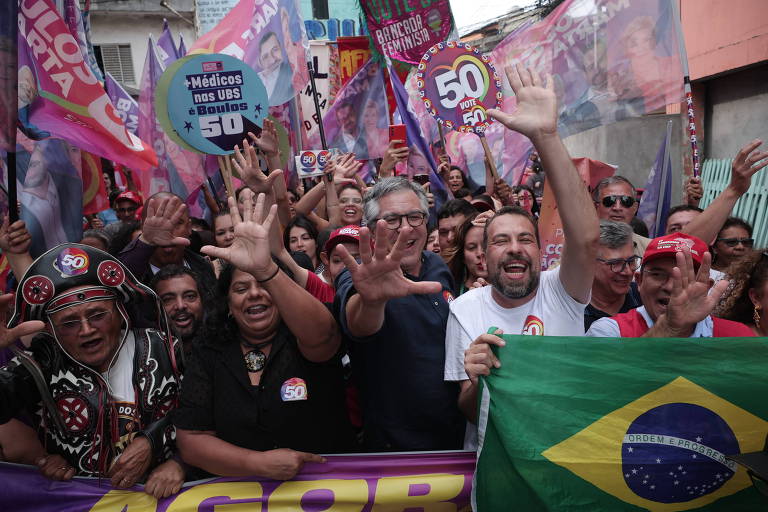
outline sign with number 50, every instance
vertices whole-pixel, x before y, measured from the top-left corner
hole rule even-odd
[[[486,114],[488,108],[499,108],[502,99],[501,82],[489,58],[470,45],[459,42],[445,42],[434,46],[427,51],[420,61],[416,77],[420,95],[428,111],[448,128],[463,132],[473,132],[481,135],[492,121]]]

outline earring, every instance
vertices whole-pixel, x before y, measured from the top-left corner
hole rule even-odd
[[[759,305],[755,305],[754,308],[753,314],[753,318],[756,328],[760,329],[760,321],[761,317],[760,312],[761,307]]]

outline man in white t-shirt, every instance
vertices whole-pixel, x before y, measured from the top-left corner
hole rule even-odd
[[[501,337],[485,333],[493,326],[508,334],[579,336],[584,334],[583,313],[590,296],[599,230],[597,216],[586,188],[557,132],[556,99],[551,81],[545,88],[534,71],[507,68],[507,77],[518,98],[517,111],[511,115],[493,109],[487,112],[508,127],[529,137],[539,154],[560,211],[566,242],[563,249],[560,268],[540,272],[541,253],[536,221],[528,211],[518,207],[504,207],[486,223],[483,242],[491,286],[471,290],[451,303],[446,334],[446,361],[444,375],[445,381],[461,381],[461,390],[457,404],[468,419],[474,423],[476,417],[477,377],[500,365],[491,352],[490,345],[504,346]],[[472,446],[472,441],[465,437],[465,447]]]

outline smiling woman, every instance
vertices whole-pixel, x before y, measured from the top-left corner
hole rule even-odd
[[[245,222],[241,218],[231,199],[230,209],[236,234],[233,243],[227,248],[204,247],[203,252],[230,262],[223,268],[218,283],[219,303],[224,305],[222,327],[213,338],[194,347],[185,376],[180,408],[174,414],[180,452],[186,462],[209,473],[225,476],[257,475],[277,479],[290,479],[307,461],[322,462],[322,458],[312,453],[337,453],[349,451],[352,445],[352,432],[345,409],[343,370],[340,355],[340,335],[329,311],[290,278],[289,272],[271,259],[268,232],[274,216],[274,208],[262,224],[260,212],[251,221],[252,203],[249,196],[246,200]],[[264,199],[261,195],[255,211],[262,212]]]

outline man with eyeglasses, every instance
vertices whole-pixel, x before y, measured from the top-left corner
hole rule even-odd
[[[625,223],[606,220],[600,220],[600,236],[596,260],[595,272],[592,288],[591,299],[584,312],[584,325],[586,331],[598,318],[609,317],[631,310],[642,305],[637,288],[637,284],[633,282],[634,274],[639,266],[640,258],[633,254],[632,227]]]
[[[681,233],[672,233],[652,240],[644,254],[641,268],[635,275],[643,306],[609,318],[601,318],[594,322],[587,333],[588,336],[617,338],[650,337],[749,337],[754,335],[747,325],[711,316],[711,313],[730,283],[724,279],[713,285],[709,275],[711,256],[705,243],[698,238]]]
[[[622,176],[617,175],[604,178],[598,182],[593,191],[593,199],[597,213],[599,219],[630,224],[636,213],[639,206],[636,189],[628,179]],[[641,258],[651,239],[633,233],[633,253]]]
[[[438,254],[423,250],[427,236],[428,201],[423,188],[403,177],[383,178],[365,194],[363,209],[363,227],[360,231],[359,262],[354,259],[344,243],[336,248],[346,267],[335,280],[336,295],[335,312],[344,335],[352,341],[350,349],[354,371],[359,385],[364,425],[363,446],[368,451],[440,450],[461,448],[464,431],[464,423],[456,405],[459,388],[455,383],[444,382],[442,377],[445,354],[445,329],[453,282],[450,272]],[[376,240],[371,248],[372,233]]]
[[[184,469],[171,458],[175,433],[168,414],[176,405],[181,375],[179,344],[171,337],[157,296],[140,282],[117,260],[105,252],[81,244],[64,244],[51,249],[36,260],[20,280],[13,316],[5,328],[5,302],[0,313],[0,349],[9,346],[22,325],[27,334],[45,329],[32,339],[29,352],[14,350],[16,358],[0,370],[0,424],[4,424],[25,411],[37,420],[41,445],[35,454],[35,462],[46,477],[56,480],[68,480],[76,475],[109,478],[113,487],[128,488],[145,481],[145,491],[159,498],[178,492],[184,480]],[[155,328],[136,328],[132,312],[143,303],[155,309]]]
[[[114,209],[118,220],[124,222],[132,222],[137,220],[137,214],[138,210],[142,205],[141,197],[135,191],[126,191],[121,193],[115,198]]]

